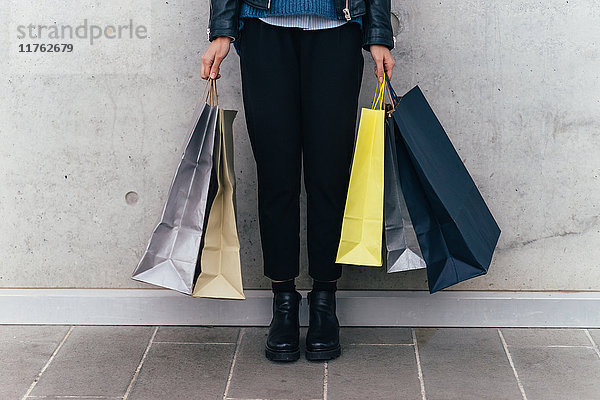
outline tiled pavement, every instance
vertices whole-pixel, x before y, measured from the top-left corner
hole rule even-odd
[[[454,328],[357,328],[341,328],[342,357],[328,362],[307,362],[303,356],[296,363],[275,363],[265,359],[263,350],[267,327],[208,327],[0,326],[0,399],[225,399],[445,399],[494,399],[589,400],[600,399],[600,329]],[[303,326],[302,340],[307,332]]]

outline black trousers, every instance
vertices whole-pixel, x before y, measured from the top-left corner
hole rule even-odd
[[[355,137],[356,115],[364,61],[361,48],[361,29],[357,23],[348,23],[335,28],[315,30],[274,26],[252,18],[246,20],[238,39],[244,108],[250,142],[257,167],[259,222],[265,276],[274,280],[286,280],[299,276],[300,242],[300,210],[301,172],[304,167],[304,180],[307,197],[307,227],[308,273],[315,280],[333,280],[341,277],[342,267],[335,262],[347,192]]]

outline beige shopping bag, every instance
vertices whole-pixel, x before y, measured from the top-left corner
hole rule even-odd
[[[227,299],[245,299],[242,284],[240,250],[236,221],[235,176],[233,162],[233,131],[232,127],[237,111],[233,110],[224,110],[219,108],[218,112],[215,142],[214,162],[217,175],[218,189],[210,209],[200,261],[201,271],[193,290],[192,296]]]

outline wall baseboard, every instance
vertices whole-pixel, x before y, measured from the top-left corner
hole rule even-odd
[[[337,290],[337,313],[341,326],[401,326],[424,327],[557,327],[600,328],[600,292],[518,292],[496,291],[443,291],[431,294],[426,291],[359,291]],[[121,325],[213,325],[268,326],[271,318],[272,294],[271,290],[245,290],[246,300],[225,300],[189,297],[173,291],[158,289],[0,289],[0,324]],[[302,326],[308,326],[307,290],[300,290],[303,296],[300,316]]]

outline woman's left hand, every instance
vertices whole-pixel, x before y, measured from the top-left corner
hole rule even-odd
[[[370,52],[372,57],[375,62],[375,68],[374,72],[380,83],[383,82],[384,76],[384,70],[390,80],[392,76],[392,71],[395,65],[395,61],[390,51],[386,46],[380,45],[370,45]]]

